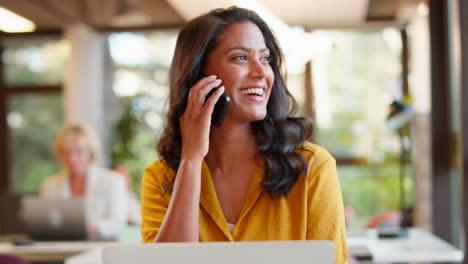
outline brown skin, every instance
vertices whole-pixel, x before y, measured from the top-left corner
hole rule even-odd
[[[220,204],[226,219],[230,223],[235,224],[239,218],[248,189],[256,164],[256,154],[258,150],[256,140],[251,130],[250,123],[264,118],[267,112],[266,108],[274,78],[273,72],[268,62],[269,56],[262,33],[256,25],[250,22],[243,22],[234,24],[226,28],[223,40],[219,45],[208,57],[205,72],[215,74],[222,80],[226,88],[225,93],[231,97],[231,103],[227,112],[225,120],[222,126],[218,128],[212,127],[210,139],[210,148],[206,158]],[[252,100],[250,96],[246,96],[241,91],[248,87],[264,88],[265,92],[262,96]]]
[[[262,34],[256,25],[250,22],[243,22],[230,25],[223,32],[224,36],[219,44],[208,56],[204,72],[210,76],[203,78],[191,89],[186,110],[180,119],[182,139],[182,149],[181,160],[175,181],[171,199],[167,212],[155,241],[160,242],[197,242],[199,238],[199,208],[201,184],[201,167],[204,158],[210,169],[218,197],[227,221],[231,223],[236,223],[240,213],[256,163],[257,143],[250,126],[250,122],[263,119],[267,112],[266,107],[274,79],[274,75],[268,61],[269,54]],[[231,97],[231,102],[222,126],[218,128],[211,127],[211,116],[214,105],[223,91]],[[246,96],[241,91],[248,87],[261,87],[264,91],[263,96]],[[210,90],[223,84],[220,88],[204,105],[205,97]]]

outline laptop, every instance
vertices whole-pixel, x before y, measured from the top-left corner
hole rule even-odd
[[[295,264],[306,263],[335,264],[335,252],[333,243],[329,241],[312,240],[314,241],[289,241],[233,242],[179,243],[168,243],[133,245],[126,244],[108,246],[103,249],[103,264],[126,264],[131,263],[146,264],[162,263],[167,264],[183,264],[187,263],[198,264],[256,264],[261,263],[276,264],[295,263]]]
[[[21,213],[27,229],[30,235],[33,240],[49,241],[82,240],[87,240],[85,203],[83,198],[55,199],[51,198],[31,197],[23,197]]]

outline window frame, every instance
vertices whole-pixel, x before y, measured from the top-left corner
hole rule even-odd
[[[0,147],[0,158],[0,194],[6,194],[11,192],[11,166],[12,158],[10,155],[10,145],[8,141],[9,137],[9,129],[7,121],[8,107],[9,97],[20,94],[27,94],[44,95],[54,93],[63,93],[63,84],[51,85],[26,85],[10,86],[5,83],[3,76],[4,68],[5,66],[2,57],[5,48],[0,42]]]

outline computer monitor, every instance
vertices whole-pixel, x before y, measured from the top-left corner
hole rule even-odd
[[[103,264],[125,264],[138,262],[138,264],[152,264],[156,263],[173,264],[184,264],[188,263],[197,264],[256,264],[260,263],[277,264],[283,264],[292,263],[296,264],[307,263],[312,263],[331,264],[335,263],[335,252],[333,243],[329,241],[265,241],[259,242],[217,242],[195,243],[160,243],[154,244],[132,245],[126,244],[109,246],[103,249]]]
[[[22,209],[21,213],[27,228],[32,239],[44,241],[71,240],[87,240],[85,203],[83,198],[56,199],[36,197],[24,197],[22,200]]]

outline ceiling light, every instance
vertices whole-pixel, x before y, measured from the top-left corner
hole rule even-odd
[[[31,21],[12,12],[4,8],[0,7],[0,30],[5,32],[12,33],[26,32],[30,32],[34,31],[36,27],[34,23]]]

